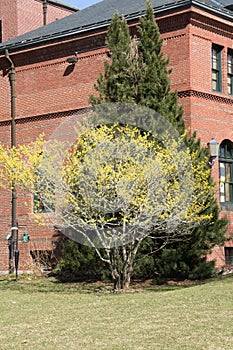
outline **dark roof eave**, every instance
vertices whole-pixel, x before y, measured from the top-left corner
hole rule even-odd
[[[57,39],[74,36],[74,35],[83,33],[84,32],[104,28],[110,25],[112,18],[103,22],[96,23],[92,25],[84,26],[80,28],[75,28],[74,30],[70,30],[62,32],[58,32],[53,35],[50,35],[42,37],[35,38],[32,40],[27,40],[27,42],[20,42],[3,46],[0,50],[0,53],[4,53],[6,49],[14,52],[18,50],[18,49],[22,50],[26,49],[31,46],[37,46],[44,43],[54,41]],[[171,4],[165,5],[155,8],[155,13],[159,13],[171,10],[179,7],[183,7],[191,4],[193,0],[178,0]],[[126,15],[125,17],[128,21],[138,19],[145,13],[145,9],[136,13]]]
[[[37,46],[43,44],[63,38],[67,38],[72,36],[93,30],[104,28],[110,25],[111,19],[101,22],[81,27],[66,31],[60,32],[42,37],[35,38],[32,40],[28,40],[25,42],[20,42],[13,44],[6,45],[0,48],[0,54],[4,53],[6,49],[11,50],[9,51],[14,52],[20,49],[21,50],[27,49],[28,47]],[[204,9],[208,12],[216,14],[229,20],[233,21],[233,13],[225,9],[223,10],[207,5],[201,1],[197,0],[178,0],[173,3],[154,8],[156,14],[157,14],[179,8],[183,8],[189,6],[195,6],[198,8]],[[125,17],[128,21],[138,19],[145,13],[145,9],[136,13],[126,15]]]
[[[111,22],[104,24],[93,27],[95,26],[93,26],[88,29],[83,27],[83,29],[81,29],[77,28],[76,30],[64,32],[56,33],[56,35],[51,35],[32,40],[27,40],[27,42],[21,42],[13,44],[6,45],[2,48],[0,48],[0,53],[4,53],[6,49],[11,51],[11,53],[17,51],[17,49],[23,50],[32,47],[40,46],[39,45],[44,43],[44,44],[55,41],[58,39],[66,38],[74,36],[77,34],[82,34],[80,33],[86,32],[90,30],[100,29],[109,26],[107,25]]]
[[[208,5],[204,3],[201,1],[195,0],[191,0],[191,5],[195,6],[199,8],[204,9],[208,12],[213,13],[218,15],[219,17],[228,19],[229,20],[233,21],[233,12],[225,8],[221,9],[216,7],[212,7],[211,5]]]

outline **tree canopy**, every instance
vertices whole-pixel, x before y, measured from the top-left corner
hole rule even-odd
[[[162,137],[140,129],[133,125],[122,125],[118,123],[96,126],[86,125],[81,128],[82,132],[77,135],[77,142],[70,147],[58,142],[46,146],[41,138],[35,144],[11,149],[0,148],[0,159],[4,157],[1,176],[4,181],[9,184],[14,178],[14,185],[19,188],[26,187],[40,198],[46,207],[51,208],[50,219],[65,234],[77,242],[88,245],[94,248],[102,260],[109,266],[114,282],[115,289],[123,289],[129,285],[136,254],[143,240],[153,232],[167,242],[178,237],[184,237],[191,234],[192,228],[211,219],[211,212],[208,216],[204,213],[206,200],[209,195],[208,176],[199,172],[200,163],[193,166],[188,149],[184,146],[182,138],[175,139],[165,133]]]
[[[98,92],[97,96],[91,95],[90,102],[94,105],[109,102],[125,102],[143,105],[159,113],[171,123],[182,134],[184,130],[183,112],[182,108],[178,103],[177,93],[171,90],[169,76],[172,71],[168,68],[169,60],[163,53],[162,48],[162,41],[157,23],[154,19],[154,12],[151,4],[148,0],[145,16],[141,17],[138,27],[138,37],[131,38],[129,29],[125,18],[120,18],[117,12],[113,18],[107,34],[106,44],[110,52],[111,60],[104,61],[104,74],[100,74],[94,89]]]

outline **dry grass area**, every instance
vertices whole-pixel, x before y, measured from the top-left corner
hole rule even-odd
[[[90,285],[82,284],[58,284],[52,279],[21,279],[17,282],[4,278],[0,278],[0,350],[14,349],[81,350],[178,350],[182,349],[215,350],[233,350],[233,276],[227,276],[200,284],[183,286],[177,285],[163,287],[147,286],[137,287],[135,293],[111,293],[110,287],[103,284],[94,284]]]

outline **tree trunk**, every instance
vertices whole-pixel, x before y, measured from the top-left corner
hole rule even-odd
[[[108,257],[108,261],[113,281],[113,287],[114,291],[123,291],[129,288],[132,274],[133,272],[133,267],[136,254],[139,247],[143,239],[130,243],[126,246],[116,247],[110,249],[112,250],[107,251]]]
[[[118,276],[113,276],[113,284],[114,291],[123,291],[128,289],[130,285],[131,275],[131,273],[127,272],[123,272],[117,275]]]
[[[133,262],[130,262],[130,263],[123,266],[123,268],[119,271],[116,269],[111,269],[113,281],[113,287],[114,291],[123,291],[128,289],[130,285],[131,277],[133,269]]]

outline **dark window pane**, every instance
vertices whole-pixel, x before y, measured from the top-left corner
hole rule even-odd
[[[226,163],[226,182],[230,182],[231,180],[231,164],[230,163]]]
[[[226,264],[231,265],[233,265],[233,248],[231,247],[225,247],[225,256]]]
[[[233,54],[229,53],[228,52],[227,61],[227,71],[229,74],[233,74]]]
[[[222,49],[221,47],[213,46],[212,49],[212,90],[215,91],[221,91],[221,49]]]
[[[217,64],[218,60],[217,57],[217,53],[216,49],[213,49],[212,52],[212,67],[213,69],[217,69],[218,67],[218,62]]]
[[[232,79],[233,78],[229,77],[228,76],[227,81],[228,94],[232,94]]]

